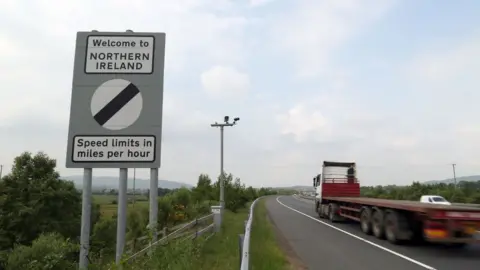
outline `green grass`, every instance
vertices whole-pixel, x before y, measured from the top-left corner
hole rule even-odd
[[[124,269],[133,269],[186,270],[196,269],[194,270],[238,270],[240,265],[239,256],[239,248],[238,235],[244,231],[243,225],[248,213],[248,209],[242,209],[235,213],[228,211],[225,212],[223,227],[221,232],[206,240],[204,238],[211,233],[207,233],[195,241],[183,241],[185,242],[174,241],[163,247],[157,248],[151,258],[146,260],[139,260],[133,264]]]
[[[248,214],[248,209],[241,209],[236,213],[227,210],[225,213],[221,232],[215,235],[206,242],[201,252],[201,256],[196,269],[205,270],[238,270],[240,266],[239,243],[238,235],[244,233],[244,222],[247,218]]]
[[[94,203],[100,204],[100,210],[102,217],[112,217],[116,212],[117,214],[118,205],[111,202],[117,201],[118,197],[117,195],[110,195],[104,194],[106,195],[93,195],[93,199]],[[148,206],[148,201],[145,196],[137,195],[136,198],[135,206],[133,205],[132,201],[128,201],[128,209],[132,208],[136,206],[141,207]],[[130,199],[133,196],[129,196]]]
[[[289,263],[284,253],[280,248],[277,243],[274,229],[267,216],[267,210],[265,204],[265,199],[262,199],[256,203],[254,214],[254,218],[252,226],[250,249],[250,257],[251,263],[250,265],[252,270],[276,270],[289,269]]]
[[[117,195],[106,195],[108,194],[103,195],[99,195],[95,194],[94,196],[93,194],[93,201],[101,205],[110,204],[115,200],[116,201],[118,197]]]

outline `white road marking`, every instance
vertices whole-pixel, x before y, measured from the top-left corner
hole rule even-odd
[[[309,200],[298,196],[299,195],[292,195],[292,197],[299,201],[305,202],[308,203],[312,203],[312,205],[314,201],[313,200]]]
[[[317,219],[309,215],[297,210],[282,203],[279,199],[281,197],[277,197],[276,200],[279,204],[295,212],[311,219],[317,222],[336,230],[352,237],[356,239],[371,245],[389,253],[411,262],[426,269],[433,270],[437,270],[437,269],[433,267],[420,262],[414,259],[389,249],[377,244],[356,235],[346,231],[338,228],[330,224]]]

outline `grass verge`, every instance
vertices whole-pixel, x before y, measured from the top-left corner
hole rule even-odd
[[[262,199],[256,203],[254,213],[254,217],[252,227],[250,249],[250,265],[252,270],[275,270],[290,269],[290,265],[285,254],[279,246],[275,235],[275,231],[267,215],[267,211],[265,203],[265,199]]]
[[[198,265],[198,269],[205,270],[238,270],[240,266],[239,241],[238,235],[244,233],[244,222],[248,216],[248,208],[240,209],[235,213],[226,210],[223,222],[221,232],[213,236],[205,245],[201,252],[201,259]]]
[[[151,269],[174,270],[238,270],[240,265],[239,244],[238,235],[244,233],[244,222],[247,218],[249,208],[241,209],[236,213],[226,210],[221,231],[205,241],[204,236],[194,241],[172,242],[167,245],[156,249],[154,253],[150,259],[144,259],[125,268],[126,269]],[[273,226],[268,219],[264,198],[258,202],[255,208],[254,219],[252,229],[250,249],[251,269],[256,270],[277,270],[290,269],[290,265],[284,253],[278,245]]]
[[[214,235],[207,240],[202,237],[194,241],[176,242],[172,242],[163,247],[157,248],[151,258],[134,264],[124,269],[151,269],[174,270],[238,270],[240,265],[238,235],[244,232],[244,222],[247,218],[248,214],[248,209],[241,209],[236,213],[227,210],[225,213],[221,232]],[[205,236],[210,235],[207,232]]]

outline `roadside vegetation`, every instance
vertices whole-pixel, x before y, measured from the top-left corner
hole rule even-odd
[[[248,211],[246,207],[242,207],[234,212],[226,209],[221,231],[207,240],[208,235],[194,241],[180,242],[175,242],[164,247],[157,249],[150,259],[145,262],[141,262],[131,265],[129,269],[150,269],[183,270],[237,270],[240,264],[238,235],[244,232],[244,221],[248,215]]]
[[[291,269],[285,253],[281,248],[274,229],[275,225],[270,222],[265,203],[265,199],[260,199],[255,207],[253,225],[251,235],[251,244],[250,248],[251,254],[251,270],[282,270]]]
[[[419,200],[422,195],[439,195],[445,198],[451,202],[457,203],[480,204],[480,181],[472,182],[463,181],[458,183],[456,187],[452,184],[439,183],[437,184],[422,184],[418,182],[414,182],[412,185],[406,186],[397,186],[393,185],[385,186],[365,187],[361,187],[361,194],[366,197],[387,199],[406,200],[411,200],[415,201]]]
[[[56,170],[56,161],[41,152],[34,155],[26,152],[15,158],[11,172],[0,179],[0,269],[62,270],[69,269],[76,269],[78,262],[80,222],[81,218],[81,192],[77,190],[72,182],[62,180]],[[275,190],[247,187],[237,178],[230,174],[225,176],[225,196],[227,209],[222,232],[213,236],[207,241],[201,238],[195,241],[173,242],[155,250],[154,256],[141,262],[146,267],[134,269],[233,269],[238,267],[238,234],[243,232],[243,222],[246,218],[248,203],[261,196],[279,193]],[[218,181],[213,182],[208,175],[201,174],[198,179],[197,185],[191,189],[183,188],[165,193],[165,189],[159,189],[157,229],[168,228],[210,213],[210,206],[218,204],[219,185]],[[96,194],[92,208],[90,247],[89,260],[93,269],[107,269],[114,259],[116,235],[116,196]],[[148,222],[148,196],[136,200],[135,206],[129,204],[127,219],[127,242],[149,234],[146,229]],[[136,246],[136,240],[127,249],[139,250],[143,246]]]

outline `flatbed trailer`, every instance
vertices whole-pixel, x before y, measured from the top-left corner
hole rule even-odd
[[[417,201],[393,200],[360,197],[360,188],[357,178],[333,178],[325,177],[325,171],[322,169],[322,179],[320,173],[314,180],[314,185],[317,189],[315,201],[315,209],[320,218],[327,218],[333,222],[341,222],[347,220],[359,222],[362,230],[366,234],[375,236],[380,239],[386,239],[394,244],[417,240],[442,243],[457,246],[463,246],[470,243],[480,242],[480,238],[476,237],[480,228],[480,208],[451,205],[441,205],[424,203]],[[343,163],[335,162],[335,167]],[[351,167],[352,163],[345,164]]]

